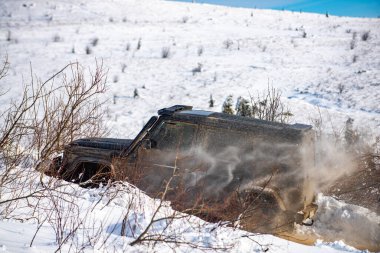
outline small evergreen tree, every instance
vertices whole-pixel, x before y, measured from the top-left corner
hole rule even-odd
[[[224,113],[233,115],[234,113],[234,111],[232,107],[233,99],[232,95],[229,95],[224,102],[222,108],[222,112]]]
[[[88,55],[92,53],[92,51],[90,47],[88,46],[86,46],[86,54]]]
[[[242,97],[239,97],[237,101],[236,108],[236,115],[248,117],[251,117],[252,115],[252,109],[250,105],[249,101]]]
[[[141,49],[142,43],[141,38],[139,38],[136,49],[139,50]]]
[[[137,88],[135,88],[134,91],[134,95],[133,96],[134,98],[138,98],[139,96]]]
[[[359,137],[357,133],[354,129],[353,124],[354,120],[352,118],[348,118],[345,125],[345,139],[346,143],[349,148],[353,148],[354,145],[358,143]]]
[[[212,94],[210,94],[209,106],[210,108],[214,107],[214,103],[215,101],[213,99]]]

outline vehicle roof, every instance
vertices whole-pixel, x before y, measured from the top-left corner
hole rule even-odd
[[[222,122],[226,124],[237,125],[244,125],[248,127],[250,126],[263,127],[271,129],[292,129],[300,131],[304,131],[312,129],[312,126],[309,125],[296,123],[297,124],[289,124],[281,123],[258,119],[250,117],[246,117],[215,112],[202,110],[193,110],[191,106],[174,105],[176,106],[162,109],[159,111],[159,115],[164,116],[171,116],[172,118],[181,120],[182,119],[186,120],[197,119],[202,121],[215,122],[215,121]]]

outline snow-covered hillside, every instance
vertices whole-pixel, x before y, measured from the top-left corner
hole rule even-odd
[[[368,126],[379,135],[380,117],[380,28],[380,19],[347,18],[283,11],[242,9],[203,5],[168,2],[155,0],[75,1],[4,1],[0,2],[1,20],[0,40],[1,54],[9,54],[11,72],[2,86],[3,91],[11,87],[12,94],[16,94],[19,87],[30,80],[30,65],[35,74],[43,80],[71,61],[78,61],[84,66],[93,66],[95,59],[102,60],[109,71],[108,79],[109,119],[113,136],[133,137],[148,119],[157,109],[175,104],[189,104],[198,108],[207,109],[210,94],[215,100],[215,107],[210,109],[219,111],[225,98],[231,93],[236,98],[241,95],[246,96],[266,88],[268,84],[281,89],[295,116],[293,121],[310,123],[310,118],[318,117],[318,105],[327,121],[331,120],[337,132],[341,129],[348,116],[357,119],[354,123],[368,131]],[[164,47],[170,51],[167,58],[162,57]],[[139,98],[133,99],[133,90],[138,88]],[[192,72],[200,63],[201,73]]]
[[[111,137],[124,138],[133,138],[147,121],[158,109],[176,104],[192,105],[197,108],[219,111],[226,97],[231,94],[235,98],[266,90],[269,85],[280,89],[294,116],[291,121],[309,124],[321,117],[326,131],[341,132],[347,119],[353,117],[355,127],[361,129],[371,138],[380,135],[380,19],[347,18],[295,12],[233,8],[219,6],[170,2],[159,0],[69,0],[51,1],[29,0],[1,0],[0,5],[0,57],[8,55],[10,69],[7,76],[0,81],[0,94],[7,93],[0,97],[0,108],[21,94],[23,84],[30,84],[31,73],[44,81],[70,62],[78,61],[85,68],[93,68],[96,60],[108,69],[108,89],[104,96],[108,108],[106,118]],[[59,186],[74,199],[80,212],[91,212],[88,225],[100,224],[100,240],[91,243],[89,230],[80,230],[75,247],[86,241],[86,250],[146,252],[152,249],[145,246],[130,247],[132,237],[130,233],[137,233],[148,223],[157,202],[138,192],[144,203],[134,203],[130,224],[137,225],[126,232],[126,236],[120,236],[120,218],[126,215],[125,205],[137,190],[127,186],[122,187],[119,193],[113,197],[104,194],[104,189],[82,189],[75,185]],[[313,246],[302,245],[267,235],[247,238],[246,232],[225,227],[214,229],[212,224],[206,224],[194,217],[176,221],[169,233],[179,235],[191,242],[199,242],[201,246],[213,245],[226,247],[233,252],[259,252],[269,248],[269,252],[328,252],[357,251],[341,242],[329,243],[319,242]],[[11,252],[50,252],[57,248],[53,227],[43,223],[32,247],[28,246],[40,221],[24,220],[20,214],[21,220],[0,220],[0,250]],[[355,222],[344,215],[350,214],[365,223],[380,224],[378,216],[356,207],[349,207],[323,196],[319,200],[322,206],[334,205],[343,212],[331,211],[325,221],[340,215],[347,218],[352,227]],[[168,251],[172,245],[161,243],[156,250]],[[215,99],[215,107],[209,108],[210,94]],[[27,215],[34,211],[29,208],[27,203],[23,203]],[[153,228],[158,231],[166,225],[164,221]],[[195,250],[185,244],[181,250],[188,252]],[[72,244],[64,246],[63,251],[69,251]],[[173,212],[166,205],[162,212]],[[47,214],[42,210],[37,210],[42,217]],[[374,225],[371,235],[379,231]],[[136,89],[139,96],[133,97]],[[96,229],[92,229],[92,235],[96,234]],[[326,228],[316,228],[319,232]],[[200,223],[204,225],[197,231]],[[69,210],[72,206],[63,206]]]

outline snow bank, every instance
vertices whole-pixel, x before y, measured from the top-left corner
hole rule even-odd
[[[11,213],[4,212],[0,223],[0,249],[5,252],[52,252],[59,248],[65,252],[83,250],[84,252],[103,251],[121,252],[152,251],[166,252],[175,246],[177,252],[201,252],[205,249],[213,249],[217,251],[242,252],[262,252],[268,249],[274,252],[361,252],[347,246],[341,242],[330,244],[319,242],[314,246],[308,246],[295,243],[269,235],[258,235],[218,224],[208,223],[193,216],[177,212],[171,209],[170,203],[151,198],[131,185],[124,183],[116,183],[111,186],[106,186],[96,189],[87,189],[81,188],[77,185],[50,178],[43,178],[44,185],[50,185],[51,189],[46,191],[43,198],[38,195],[12,203],[18,207]],[[146,241],[133,246],[129,245],[151,224],[145,237]],[[40,190],[43,186],[29,174],[30,179],[36,190]],[[329,230],[321,225],[318,231]],[[2,199],[12,196],[4,194]],[[337,202],[333,202],[337,205],[347,205]],[[159,240],[157,243],[149,239]],[[55,204],[60,209],[55,209]],[[58,236],[62,237],[60,242]],[[20,192],[25,191],[20,188]]]
[[[319,194],[317,198],[318,209],[315,220],[314,225],[309,227],[305,226],[299,226],[298,228],[302,233],[313,234],[327,241],[341,240],[342,242],[327,244],[339,247],[344,242],[359,247],[366,245],[371,249],[379,249],[380,241],[380,216],[373,212],[365,208],[358,206],[345,203],[337,200],[332,197],[326,196]],[[321,242],[317,242],[316,246],[322,243]]]

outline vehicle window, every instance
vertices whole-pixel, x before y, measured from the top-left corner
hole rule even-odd
[[[252,141],[247,134],[243,132],[226,129],[218,129],[208,128],[205,132],[204,141],[205,147],[209,152],[213,153],[222,152],[225,148],[230,147],[238,147],[242,148],[242,147],[246,148],[252,145]]]
[[[180,122],[162,122],[155,132],[153,133],[151,138],[156,144],[156,148],[161,149],[165,149],[176,150],[178,147],[180,150],[184,150],[190,148],[193,140],[196,133],[196,125]]]

